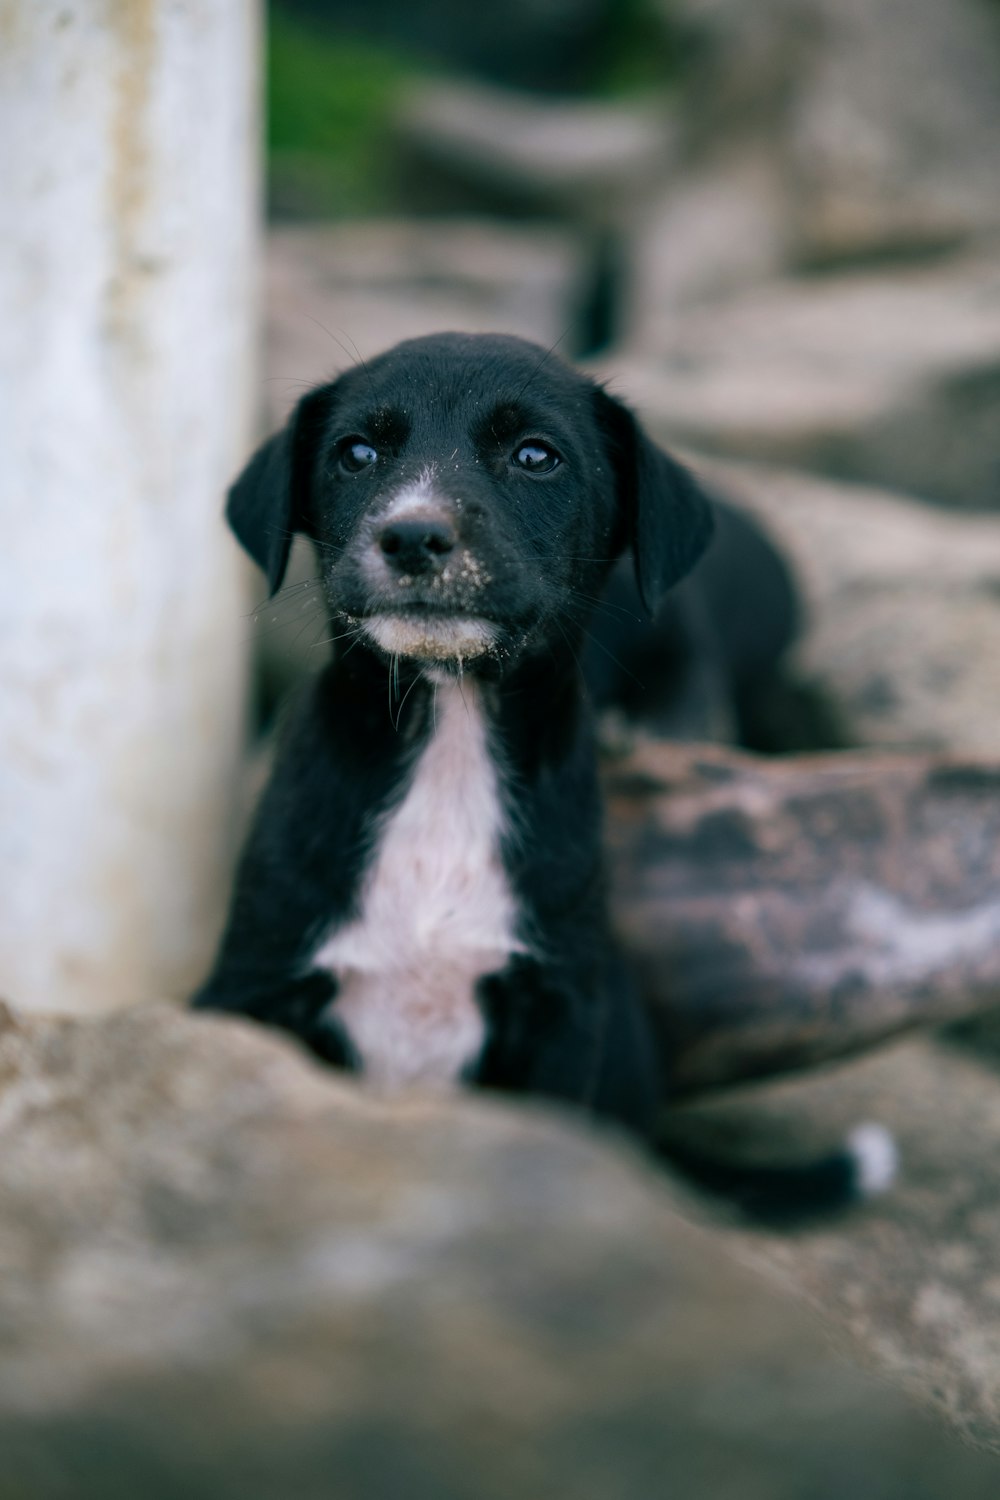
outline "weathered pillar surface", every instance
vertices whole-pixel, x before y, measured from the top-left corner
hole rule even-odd
[[[252,319],[257,228],[257,6],[247,0],[0,0],[0,733],[0,990],[23,1007],[92,1010],[188,986],[214,941],[228,842],[234,764],[243,723],[245,610],[241,567],[219,518],[223,488],[248,443],[255,383]]]

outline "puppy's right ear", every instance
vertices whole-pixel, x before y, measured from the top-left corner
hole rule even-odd
[[[311,534],[311,493],[316,456],[333,387],[328,385],[306,395],[297,405],[283,428],[259,448],[228,491],[226,517],[237,539],[267,576],[271,596],[275,595],[284,577],[294,533]]]

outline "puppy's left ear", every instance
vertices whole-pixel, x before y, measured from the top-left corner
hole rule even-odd
[[[599,388],[595,393],[598,420],[611,460],[628,543],[633,551],[636,579],[642,603],[649,614],[654,616],[666,591],[687,574],[705,551],[714,530],[711,504],[690,472],[651,441],[631,411],[623,404]]]
[[[316,452],[333,386],[324,386],[306,395],[297,405],[283,428],[257,450],[228,492],[226,517],[239,542],[267,576],[271,596],[275,595],[284,577],[294,532],[311,533],[311,491]]]

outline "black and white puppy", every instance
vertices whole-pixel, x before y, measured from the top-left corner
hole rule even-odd
[[[588,619],[619,557],[632,552],[635,596],[649,616],[704,552],[713,528],[711,507],[689,472],[650,441],[628,409],[591,381],[533,345],[514,338],[448,334],[407,342],[303,397],[285,428],[258,451],[229,493],[228,518],[239,540],[278,590],[298,531],[313,541],[331,623],[332,659],[296,706],[243,856],[217,964],[194,1005],[245,1014],[294,1033],[324,1058],[387,1086],[465,1082],[564,1100],[652,1136],[662,1096],[655,1053],[644,1015],[608,928],[593,722],[581,664]],[[764,1211],[827,1205],[885,1186],[893,1173],[892,1141],[877,1127],[863,1127],[842,1150],[802,1168],[735,1168],[670,1148],[693,1174]],[[789,613],[777,561],[734,513],[721,509],[733,543],[717,560],[713,629],[730,682],[738,686],[783,638]],[[741,613],[730,560],[739,554],[767,585],[771,605]],[[594,682],[598,702],[614,697],[613,684]]]
[[[230,491],[228,517],[236,535],[278,590],[296,531],[314,542],[335,642],[333,656],[292,717],[239,869],[229,922],[214,971],[195,1001],[197,1006],[241,1012],[292,1031],[323,1056],[385,1085],[462,1081],[559,1098],[650,1132],[659,1099],[657,1071],[646,1023],[609,932],[601,848],[601,812],[592,721],[579,664],[586,623],[615,560],[630,548],[639,597],[649,614],[703,553],[713,528],[709,504],[688,472],[649,440],[627,407],[543,350],[514,338],[449,334],[409,341],[304,397],[284,429],[261,448]]]

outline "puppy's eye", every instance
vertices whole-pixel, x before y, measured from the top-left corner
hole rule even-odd
[[[554,449],[542,442],[534,440],[521,444],[512,456],[513,464],[531,474],[549,474],[562,462],[561,457]]]
[[[374,464],[378,458],[378,452],[372,445],[363,439],[355,437],[350,437],[343,440],[340,446],[339,457],[341,466],[350,473],[357,473]]]

